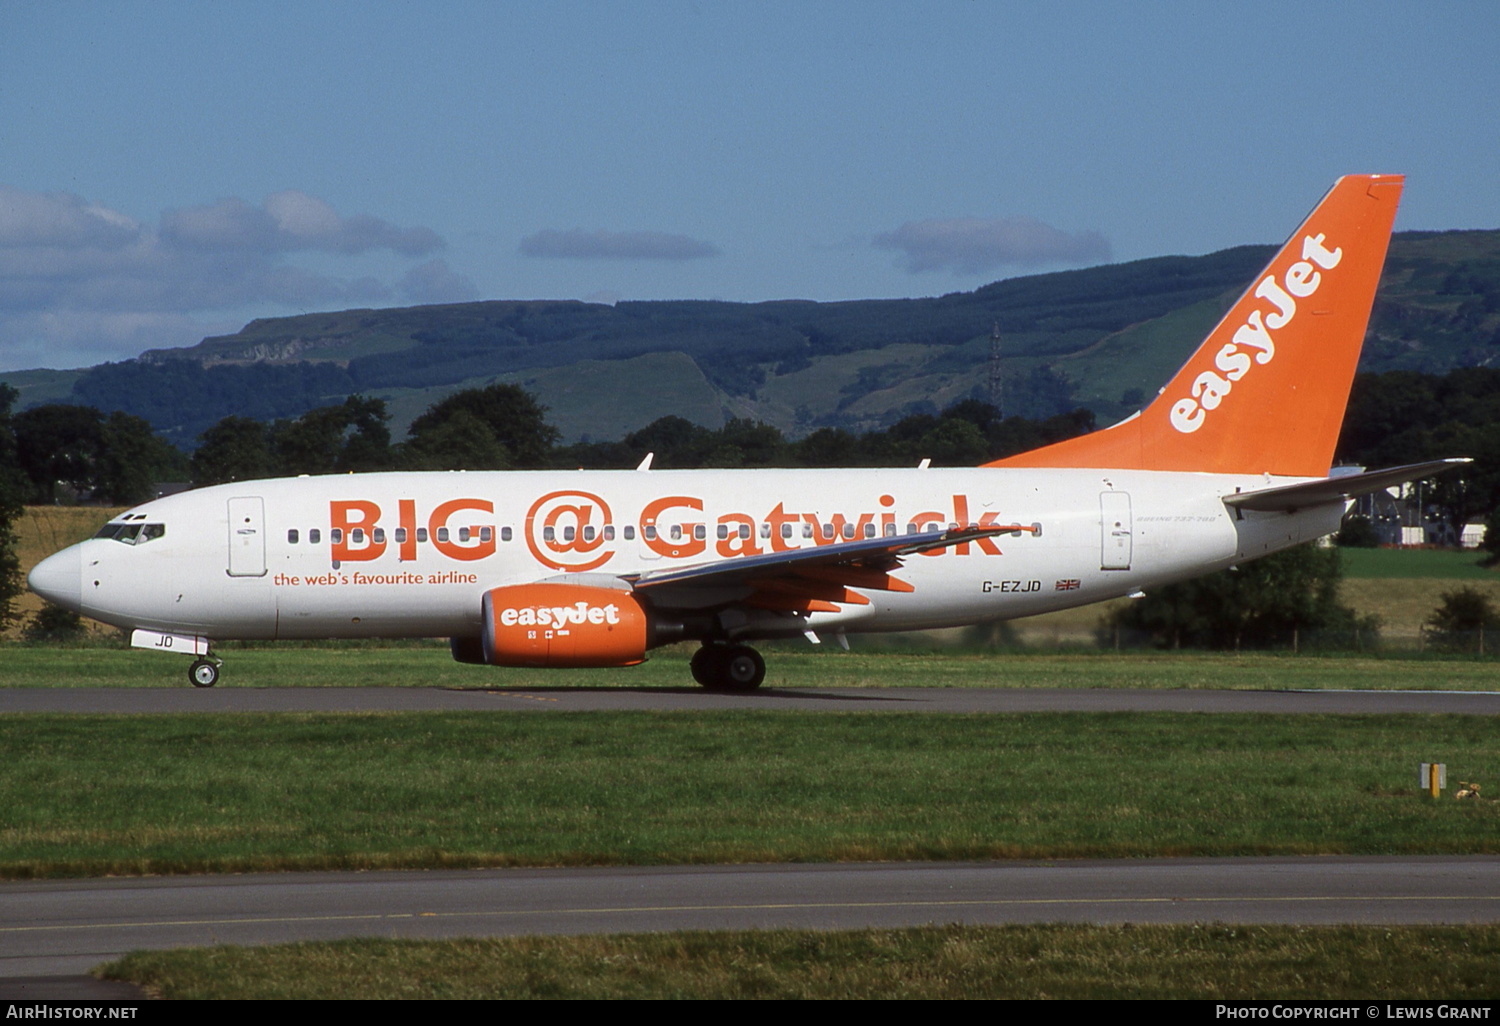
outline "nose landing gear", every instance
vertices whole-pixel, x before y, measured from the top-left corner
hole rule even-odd
[[[217,660],[204,658],[194,662],[189,669],[188,674],[189,681],[194,687],[203,688],[213,687],[217,683],[220,673],[221,662]]]
[[[690,665],[694,680],[709,690],[736,692],[749,692],[759,687],[764,680],[766,668],[763,657],[754,649],[746,645],[709,643],[702,646],[693,656]]]

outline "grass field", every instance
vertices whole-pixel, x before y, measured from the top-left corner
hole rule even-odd
[[[1269,999],[1407,999],[1484,1000],[1499,996],[1500,928],[1149,926],[1044,926],[982,927],[951,926],[901,930],[724,932],[417,942],[373,940],[138,953],[103,969],[101,976],[137,982],[159,997],[182,999],[535,999],[539,998],[728,999]]]
[[[1398,580],[1427,579],[1450,581],[1496,581],[1500,574],[1482,565],[1486,553],[1474,550],[1347,548],[1340,551],[1345,578],[1349,580],[1377,579]]]
[[[861,652],[795,643],[763,646],[768,666],[765,688],[876,686],[884,687],[1155,688],[1293,690],[1350,689],[1491,691],[1500,689],[1500,659],[1406,653],[1386,656],[1134,652],[1034,653],[960,653],[930,650]],[[644,665],[620,669],[537,670],[475,666],[452,661],[445,643],[264,644],[224,645],[216,650],[225,661],[220,688],[291,686],[345,687],[351,686],[507,689],[571,687],[693,687],[688,665],[692,645],[658,649]],[[13,644],[0,647],[0,687],[185,687],[188,658],[114,647],[54,647]]]
[[[1451,781],[1491,782],[1500,777],[1500,740],[1489,717],[1058,714],[967,716],[728,712],[720,713],[576,713],[476,716],[466,714],[85,716],[0,717],[0,876],[21,877],[303,869],[1347,853],[1500,853],[1500,802],[1427,800],[1416,785],[1419,762],[1445,761]]]

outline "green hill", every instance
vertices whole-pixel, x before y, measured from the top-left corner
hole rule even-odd
[[[615,438],[671,412],[714,428],[733,415],[761,419],[796,437],[823,425],[865,430],[972,396],[988,397],[991,328],[1001,328],[1004,410],[1034,417],[1085,404],[1108,423],[1154,393],[1269,257],[1271,246],[1243,246],[1200,257],[1166,257],[1014,279],[934,298],[840,302],[625,302],[612,306],[569,301],[499,301],[378,310],[355,310],[252,321],[236,334],[80,371],[30,371],[7,376],[22,391],[20,406],[68,400],[145,417],[170,439],[189,447],[204,428],[229,413],[265,419],[293,416],[357,392],[386,399],[396,413],[397,435],[425,406],[457,389],[498,380],[521,383],[538,394],[567,440]],[[1500,353],[1500,231],[1401,233],[1394,237],[1361,370],[1409,369],[1441,374],[1455,367],[1489,365]]]

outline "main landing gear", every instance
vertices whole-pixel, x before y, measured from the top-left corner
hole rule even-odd
[[[755,649],[743,644],[729,644],[709,643],[702,646],[693,656],[690,665],[694,680],[710,690],[741,692],[751,691],[760,686],[764,679],[766,670],[764,659]]]
[[[189,681],[194,687],[203,688],[213,687],[219,679],[221,662],[217,660],[204,658],[194,662],[189,669],[188,674]]]

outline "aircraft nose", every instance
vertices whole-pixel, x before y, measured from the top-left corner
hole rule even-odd
[[[33,568],[28,576],[28,587],[47,601],[78,612],[82,604],[82,562],[80,546],[74,545],[44,559]]]

